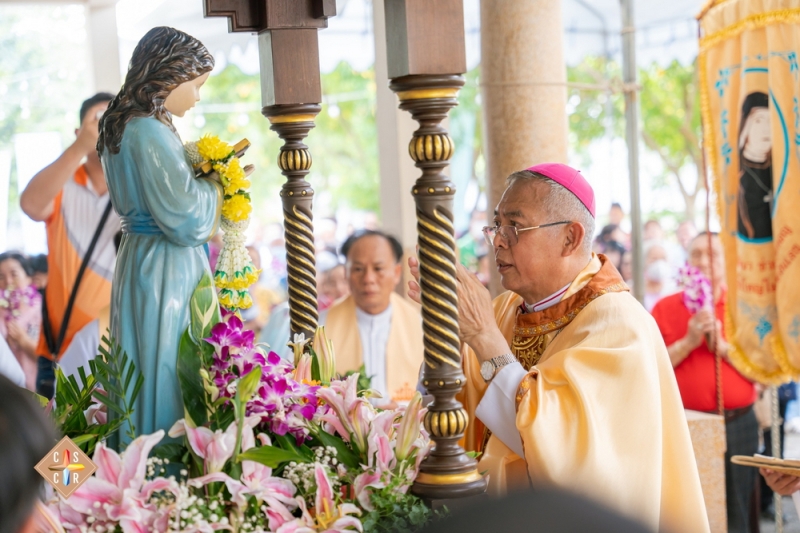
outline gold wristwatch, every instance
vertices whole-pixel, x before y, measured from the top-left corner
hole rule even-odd
[[[493,358],[482,363],[480,369],[480,373],[484,380],[487,382],[491,381],[496,375],[498,370],[504,366],[517,361],[513,354],[508,353]]]

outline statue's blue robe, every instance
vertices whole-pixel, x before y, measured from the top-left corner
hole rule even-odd
[[[179,137],[155,118],[134,118],[126,125],[118,154],[102,153],[102,161],[113,206],[121,218],[124,236],[118,254],[112,292],[111,332],[121,346],[136,363],[144,378],[144,384],[134,407],[133,421],[138,434],[148,434],[160,429],[168,430],[176,420],[184,416],[176,368],[179,339],[190,323],[189,300],[204,272],[211,272],[203,246],[217,231],[223,197],[221,187],[212,180],[196,178]]]

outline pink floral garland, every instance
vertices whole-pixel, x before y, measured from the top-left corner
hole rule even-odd
[[[696,267],[686,264],[679,270],[678,281],[679,285],[683,288],[683,301],[690,313],[695,314],[703,309],[711,309],[713,300],[712,286],[710,280]]]
[[[8,310],[9,314],[14,317],[19,316],[20,310],[24,307],[36,307],[41,301],[41,296],[33,285],[26,286],[28,287],[7,289],[0,291],[0,308],[4,308]]]

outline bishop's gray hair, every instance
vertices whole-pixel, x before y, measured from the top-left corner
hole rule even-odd
[[[526,170],[513,172],[506,180],[507,187],[511,186],[518,181],[524,181],[530,183],[543,183],[549,188],[546,197],[542,199],[542,204],[549,219],[540,223],[546,223],[567,220],[580,223],[586,231],[582,242],[581,251],[589,255],[591,254],[595,227],[595,220],[587,208],[573,193],[557,182],[541,174]]]

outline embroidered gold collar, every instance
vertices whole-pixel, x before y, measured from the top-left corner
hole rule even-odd
[[[629,290],[614,265],[604,255],[597,255],[601,262],[601,268],[592,278],[587,285],[555,305],[538,312],[524,313],[518,307],[511,347],[513,353],[526,370],[537,364],[551,339],[548,334],[557,333],[570,323],[586,306],[599,296],[611,292],[621,292]]]

